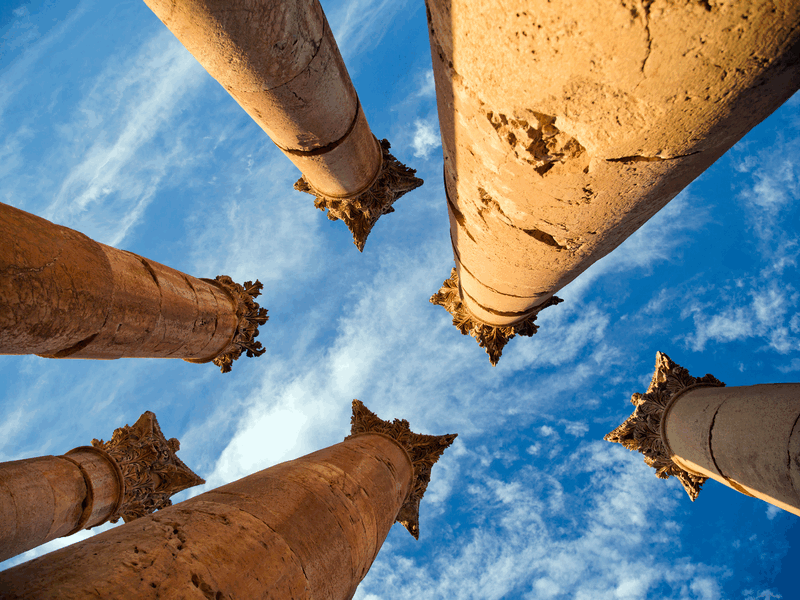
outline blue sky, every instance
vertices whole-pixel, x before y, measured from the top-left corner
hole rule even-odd
[[[262,280],[270,319],[259,335],[268,352],[259,359],[240,359],[226,376],[213,367],[168,360],[58,361],[33,357],[0,356],[0,461],[65,452],[154,410],[166,434],[182,440],[181,458],[209,482],[191,495],[341,440],[348,433],[350,400],[359,398],[382,418],[407,418],[419,433],[460,433],[437,467],[421,509],[420,541],[396,525],[355,598],[561,598],[790,599],[796,595],[800,534],[797,518],[710,481],[693,505],[677,481],[659,481],[638,455],[601,439],[631,413],[630,394],[645,391],[659,349],[698,376],[710,372],[730,385],[800,381],[799,207],[800,96],[796,96],[750,134],[624,244],[559,293],[565,302],[542,313],[536,337],[512,339],[495,369],[472,338],[460,335],[443,309],[427,302],[450,272],[452,262],[424,5],[420,0],[322,2],[375,135],[391,140],[393,153],[427,182],[395,204],[396,212],[381,218],[360,255],[342,222],[329,223],[308,195],[293,191],[297,170],[140,1],[3,2],[0,22],[0,200],[196,276]],[[10,560],[4,567],[93,534],[84,532]]]

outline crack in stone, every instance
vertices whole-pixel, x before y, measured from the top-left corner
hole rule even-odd
[[[59,259],[61,254],[61,250],[59,250],[58,254],[50,261],[40,267],[19,267],[12,265],[4,269],[0,270],[0,275],[14,277],[25,274],[40,272],[54,265]]]
[[[610,158],[604,159],[608,162],[635,163],[633,162],[660,162],[686,158],[700,153],[700,151],[696,151],[683,155],[679,155],[667,157],[655,156],[647,156],[635,155],[616,158]]]
[[[642,74],[644,74],[646,64],[650,56],[652,48],[652,38],[650,28],[649,18],[650,6],[654,0],[642,0],[642,6],[644,14],[645,27],[645,31],[647,35],[647,49],[640,69]]]

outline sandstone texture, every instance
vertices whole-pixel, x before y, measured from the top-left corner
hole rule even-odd
[[[495,326],[511,325],[534,314],[550,297],[627,238],[752,128],[800,88],[800,3],[789,0],[558,0],[543,2],[480,0],[427,0],[429,30],[444,156],[446,193],[461,299],[475,321]]]
[[[372,133],[322,8],[317,0],[144,0],[148,6],[210,74],[219,82],[300,170],[303,175],[296,188],[315,195],[317,208],[328,211],[330,220],[342,219],[354,235],[354,241],[361,251],[372,227],[380,216],[392,211],[391,204],[406,192],[422,184],[408,168],[400,183],[394,181],[397,169],[388,169],[397,161],[386,157],[379,142]]]
[[[674,462],[686,470],[716,480],[738,491],[765,501],[800,516],[800,384],[790,383],[727,388],[705,387],[690,390],[678,397],[667,408],[662,429],[664,442]]]
[[[93,439],[93,446],[78,447],[59,457],[50,456],[0,463],[0,562],[58,537],[68,536],[81,530],[91,528],[110,520],[114,522],[121,518],[128,522],[170,504],[169,496],[203,482],[174,454],[180,445],[176,439],[167,440],[161,431],[154,414],[148,411],[144,413],[134,425],[116,429],[109,443]]]
[[[206,362],[236,350],[233,346],[244,332],[250,346],[257,329],[247,318],[252,312],[239,296],[217,280],[198,279],[141,256],[101,244],[76,231],[60,226],[8,205],[0,204],[0,354],[35,354],[51,358],[115,359],[125,357],[177,358]],[[256,317],[259,323],[266,322],[266,310],[260,309],[265,314]]]
[[[7,598],[83,599],[88,597],[119,598],[230,599],[286,598],[349,599],[368,570],[411,489],[414,469],[408,454],[396,441],[382,434],[360,434],[341,443],[287,463],[283,463],[50,554],[0,573],[0,596]]]

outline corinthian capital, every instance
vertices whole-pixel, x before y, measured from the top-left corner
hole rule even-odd
[[[607,441],[618,443],[630,450],[638,451],[644,455],[645,462],[656,470],[656,476],[664,480],[674,475],[681,483],[693,502],[707,478],[686,471],[674,463],[661,436],[661,423],[667,406],[674,397],[693,387],[710,386],[724,386],[725,384],[709,374],[699,378],[692,377],[686,369],[675,363],[665,353],[657,352],[655,371],[648,389],[644,394],[634,393],[631,398],[632,404],[636,407],[633,413],[619,426],[603,438]]]
[[[173,494],[205,482],[183,463],[176,455],[181,445],[176,438],[166,439],[159,426],[154,413],[146,411],[133,426],[126,426],[116,429],[108,442],[92,439],[92,446],[106,454],[116,466],[121,480],[121,500],[109,520],[115,524],[121,517],[126,523],[172,504],[170,498]]]
[[[396,518],[411,534],[416,540],[419,536],[419,505],[430,481],[432,468],[442,454],[455,440],[458,434],[449,434],[438,436],[413,433],[407,420],[395,419],[391,421],[381,420],[358,400],[352,400],[351,434],[346,439],[358,434],[371,433],[380,433],[392,438],[407,451],[413,466],[413,479],[409,496],[401,508]]]
[[[247,281],[242,285],[233,281],[231,277],[224,275],[220,275],[214,280],[206,280],[212,281],[224,288],[235,301],[237,308],[236,313],[238,321],[236,332],[228,346],[211,361],[220,368],[223,374],[231,371],[233,361],[237,359],[244,353],[249,357],[257,357],[263,355],[266,351],[260,342],[254,340],[259,335],[258,327],[265,324],[268,320],[267,309],[261,307],[254,299],[260,295],[263,285],[257,279],[255,282]]]
[[[364,191],[352,197],[331,197],[313,188],[304,175],[294,184],[295,189],[315,196],[315,207],[323,211],[327,210],[328,219],[333,221],[342,220],[353,235],[354,242],[359,251],[363,251],[366,240],[374,225],[382,215],[394,212],[392,204],[406,193],[423,185],[423,180],[415,176],[416,170],[407,167],[401,163],[389,152],[390,143],[384,138],[380,143],[382,154],[382,165],[374,182]]]
[[[535,322],[539,312],[543,309],[564,302],[560,297],[553,296],[536,308],[534,313],[513,324],[505,326],[494,326],[483,322],[474,317],[463,303],[459,291],[459,280],[457,270],[453,267],[450,277],[444,281],[440,290],[429,299],[431,303],[445,308],[453,316],[453,324],[460,330],[463,335],[472,335],[489,356],[492,365],[496,366],[507,343],[517,335],[531,337],[538,331],[538,326]]]

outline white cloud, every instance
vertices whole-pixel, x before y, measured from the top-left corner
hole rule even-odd
[[[800,348],[800,338],[792,330],[792,321],[795,317],[800,298],[794,288],[772,279],[765,285],[753,280],[734,289],[720,289],[712,286],[704,290],[703,299],[697,298],[685,300],[684,313],[692,316],[696,330],[684,338],[694,351],[702,351],[709,342],[726,343],[755,337],[763,339],[769,348],[781,354],[785,354]],[[706,297],[711,297],[711,301],[704,301]]]
[[[419,88],[415,94],[416,97],[435,99],[435,83],[434,74],[432,69],[428,69],[423,72],[419,86]]]
[[[414,124],[415,130],[411,144],[414,150],[414,156],[420,158],[427,158],[431,151],[440,146],[441,144],[438,128],[432,123],[428,121],[424,121],[417,119]]]
[[[800,165],[797,160],[800,150],[800,140],[784,141],[781,136],[772,147],[763,149],[755,154],[747,154],[737,160],[736,167],[739,173],[751,175],[750,183],[739,192],[738,196],[746,211],[747,219],[759,241],[758,247],[762,256],[768,263],[766,273],[780,274],[788,267],[797,265],[797,259],[800,254],[800,237],[795,229],[786,218],[786,213],[800,198]],[[747,145],[734,156],[747,151]]]
[[[351,60],[359,55],[363,55],[369,50],[376,47],[380,42],[397,14],[403,11],[407,4],[406,0],[353,0],[341,4],[327,14],[334,36],[346,63],[352,70]]]
[[[680,529],[669,517],[681,492],[676,486],[666,486],[639,460],[631,460],[624,450],[598,441],[580,447],[555,465],[518,465],[507,481],[491,477],[489,467],[482,466],[480,455],[470,452],[462,458],[462,489],[468,489],[472,499],[463,510],[467,513],[479,505],[484,516],[468,524],[469,530],[460,534],[464,541],[455,546],[439,543],[434,533],[422,534],[419,544],[437,544],[431,562],[397,551],[381,553],[354,597],[360,600],[371,598],[542,598],[648,598],[657,588],[660,598],[715,599],[722,597],[718,580],[723,570],[681,559],[667,559],[663,552],[674,549]],[[557,470],[589,473],[592,483],[586,490],[563,494],[555,479],[547,473]],[[568,514],[575,521],[566,535],[559,521]],[[428,526],[428,530],[444,526],[437,517]],[[447,515],[451,521],[463,521],[463,515]]]

